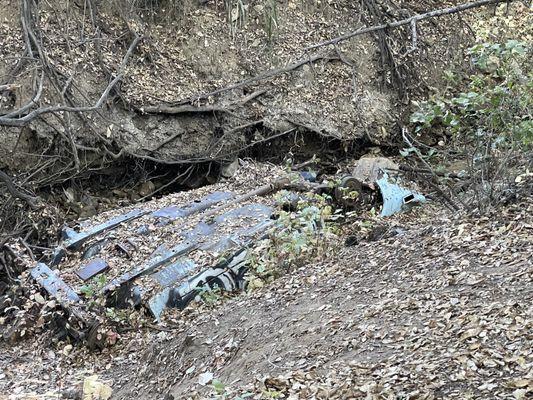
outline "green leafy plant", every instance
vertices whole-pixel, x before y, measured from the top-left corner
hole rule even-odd
[[[451,138],[456,149],[468,159],[469,172],[477,201],[478,209],[484,209],[501,200],[509,189],[519,168],[532,161],[530,156],[533,140],[533,125],[531,113],[533,100],[532,70],[530,61],[532,50],[530,44],[514,40],[510,40],[504,43],[485,43],[476,45],[469,50],[473,73],[462,81],[457,78],[455,87],[450,84],[445,93],[423,102],[414,104],[416,109],[412,114],[410,120],[416,133],[429,132],[435,129],[443,129]],[[404,149],[402,156],[409,156],[413,149]]]
[[[219,395],[224,395],[226,391],[225,385],[220,381],[216,379],[215,378],[212,382],[212,387],[218,396]]]
[[[330,243],[327,239],[333,235],[330,230],[327,222],[332,214],[332,209],[328,202],[328,196],[310,195],[304,200],[299,201],[294,211],[283,211],[282,205],[286,204],[288,193],[281,191],[277,196],[277,200],[280,210],[276,229],[270,237],[262,241],[250,252],[249,259],[250,268],[249,273],[250,288],[253,289],[257,285],[262,286],[263,282],[269,282],[284,273],[292,267],[297,267],[323,253]]]
[[[213,306],[221,300],[222,296],[222,290],[218,287],[211,288],[206,286],[202,286],[197,289],[201,301],[205,304],[209,306]]]
[[[97,296],[101,291],[107,282],[106,276],[102,274],[91,279],[89,283],[81,287],[80,291],[85,297],[89,298],[93,298]]]
[[[262,397],[268,399],[277,399],[282,398],[283,394],[282,392],[275,390],[271,389],[267,389],[269,390],[263,390],[262,393]]]

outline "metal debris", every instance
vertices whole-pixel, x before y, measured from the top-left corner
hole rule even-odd
[[[103,272],[109,269],[109,266],[105,260],[101,258],[97,258],[92,260],[86,264],[80,269],[76,273],[84,282]]]
[[[31,271],[31,275],[51,296],[61,300],[76,302],[80,301],[79,296],[53,271],[45,264],[39,262]]]
[[[244,288],[248,249],[264,236],[275,224],[273,218],[273,195],[269,200],[255,201],[255,197],[267,195],[282,188],[289,188],[287,194],[291,199],[298,187],[287,179],[278,180],[245,193],[222,191],[207,193],[198,201],[186,196],[186,201],[173,203],[161,201],[156,208],[137,209],[111,218],[95,225],[79,224],[84,230],[77,232],[69,228],[63,231],[64,240],[55,251],[50,265],[58,266],[58,274],[44,264],[38,264],[32,272],[32,277],[53,296],[79,302],[82,292],[84,300],[88,296],[81,289],[86,281],[102,273],[102,285],[96,293],[106,298],[106,307],[118,307],[145,306],[158,321],[166,308],[183,308],[203,290],[211,290],[216,287],[228,291]],[[381,169],[382,177],[375,181],[376,187],[366,178],[346,176],[333,194],[340,203],[355,207],[373,203],[381,192],[383,200],[382,216],[392,215],[408,205],[425,200],[422,196],[391,182]],[[311,173],[300,178],[306,191],[318,189],[333,192],[327,184],[314,183],[317,174]],[[373,168],[369,179],[373,179],[375,172]],[[83,266],[78,263],[85,259]]]
[[[387,171],[399,171],[399,166],[390,159],[383,157],[369,157],[359,159],[356,163],[351,176],[345,177],[342,181],[340,186],[335,192],[336,198],[340,198],[341,203],[352,207],[359,204],[373,202],[373,198],[369,196],[370,192],[366,189],[375,190],[379,190],[383,203],[380,215],[383,217],[389,216],[407,209],[413,205],[420,203],[425,202],[425,197],[415,192],[401,186],[388,175]],[[344,193],[350,191],[351,196]]]
[[[382,177],[376,181],[376,182],[379,187],[383,201],[382,211],[380,215],[384,217],[389,216],[407,209],[412,206],[426,201],[424,196],[409,190],[389,181],[390,179],[388,175],[385,172]]]
[[[365,157],[358,160],[357,161],[352,171],[352,176],[361,182],[364,182],[368,184],[373,184],[382,176],[383,172],[390,170],[398,170],[399,166],[390,159],[383,157]]]
[[[158,255],[150,259],[145,263],[129,271],[113,280],[102,289],[102,293],[105,294],[132,280],[142,275],[145,275],[150,273],[160,266],[165,264],[182,255],[186,254],[192,250],[198,245],[194,242],[185,242],[167,251],[163,254]]]
[[[154,212],[150,215],[154,217],[163,219],[167,222],[180,218],[184,218],[192,215],[198,212],[203,211],[220,202],[231,199],[234,195],[228,192],[214,192],[197,202],[195,202],[183,208],[176,206],[169,206]]]
[[[78,233],[71,230],[68,231],[68,239],[63,242],[63,247],[67,249],[76,249],[78,248],[89,239],[107,230],[113,229],[123,223],[140,217],[146,214],[146,211],[135,209],[127,213],[113,218],[106,222],[93,227],[86,231],[83,231]]]

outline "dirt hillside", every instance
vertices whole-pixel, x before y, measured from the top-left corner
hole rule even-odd
[[[182,313],[172,326],[123,333],[118,345],[97,354],[67,346],[50,348],[37,343],[12,347],[2,344],[0,392],[12,395],[4,398],[54,398],[59,393],[74,397],[84,377],[96,373],[111,386],[117,399],[241,398],[247,393],[254,398],[301,398],[312,399],[383,398],[526,399],[531,392],[531,305],[533,212],[530,199],[526,203],[508,207],[493,215],[481,218],[456,217],[430,206],[380,222],[372,228],[380,233],[351,247],[341,245],[343,238],[355,233],[348,227],[324,260],[303,266],[262,289],[209,305],[196,305]],[[205,387],[199,384],[207,376]]]
[[[103,108],[84,117],[75,114],[65,123],[60,121],[60,115],[45,115],[33,121],[20,134],[18,129],[1,126],[0,163],[13,169],[28,168],[28,161],[40,163],[39,153],[48,146],[49,152],[63,140],[66,147],[77,147],[82,167],[102,158],[108,162],[126,156],[170,162],[234,159],[236,150],[272,133],[282,133],[294,128],[307,135],[345,141],[363,138],[377,144],[391,142],[410,96],[436,86],[443,70],[463,56],[462,51],[470,39],[467,27],[460,18],[446,17],[439,24],[420,22],[420,49],[410,53],[409,28],[390,31],[390,37],[365,35],[331,48],[303,51],[306,47],[365,25],[398,19],[410,14],[454,4],[459,2],[406,2],[403,9],[391,1],[335,2],[305,1],[261,2],[171,1],[140,4],[118,0],[106,2],[92,0],[83,3],[55,1],[47,2],[9,2],[0,12],[0,83],[12,84],[15,89],[2,97],[0,109],[7,112],[30,101],[38,91],[40,63],[30,60],[17,64],[26,49],[21,22],[22,4],[28,3],[26,22],[32,26],[40,44],[34,52],[42,52],[46,59],[45,76],[53,71],[54,78],[44,77],[40,106],[66,102],[81,106],[95,104],[113,76],[124,74],[119,90],[112,90]],[[230,85],[287,67],[287,72],[244,84],[233,90],[223,90]],[[446,25],[459,34],[444,38],[441,32]],[[135,42],[127,62],[123,65],[124,57]]]
[[[530,99],[519,88],[530,88],[530,69],[520,67],[531,50],[531,4],[518,1],[423,21],[393,29],[389,27],[330,46],[307,47],[362,27],[390,22],[464,1],[330,0],[92,0],[4,1],[0,10],[0,400],[39,399],[107,400],[111,399],[213,400],[274,399],[499,399],[522,400],[533,398],[533,180],[530,136],[516,134],[531,128]],[[261,222],[270,229],[255,231],[248,243],[234,233],[246,214],[224,219],[234,194],[240,205],[264,205]],[[234,251],[250,250],[230,292],[212,286],[203,268],[217,268],[230,276]],[[188,255],[174,249],[182,244],[190,245],[190,260],[198,264],[193,277],[177,274],[171,284],[153,280],[155,275],[175,267]],[[99,224],[135,211],[138,216],[101,229],[77,246],[61,246]],[[487,58],[497,71],[479,70],[475,54],[465,52],[473,41],[496,53]],[[44,288],[41,280],[59,275],[75,299],[69,302],[52,287]],[[211,233],[231,246],[226,253],[205,246]],[[161,320],[145,301],[164,292]],[[86,280],[78,273],[96,259],[102,269]],[[204,209],[202,199],[214,191],[227,193]],[[30,276],[39,262],[50,266],[50,275]],[[401,211],[389,217],[379,215],[393,200]],[[408,122],[412,109],[418,109],[419,120]],[[125,309],[117,303],[123,288]],[[401,187],[389,184],[399,176]]]

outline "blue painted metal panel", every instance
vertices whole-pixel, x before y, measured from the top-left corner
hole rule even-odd
[[[109,266],[106,261],[101,258],[97,258],[92,260],[86,264],[80,269],[76,273],[82,280],[86,281],[99,274],[109,269]]]
[[[171,220],[184,217],[186,214],[184,209],[177,206],[169,206],[164,208],[163,208],[156,211],[151,214],[153,217],[170,219]]]
[[[182,259],[178,261],[167,266],[151,276],[162,286],[165,287],[173,284],[179,280],[185,278],[190,272],[196,268],[196,264],[192,260],[188,259]]]
[[[44,263],[38,263],[31,271],[31,275],[36,281],[40,285],[52,296],[62,301],[78,302],[80,299],[78,295],[53,271]]]
[[[82,259],[86,260],[91,258],[95,256],[100,253],[105,246],[109,243],[109,239],[103,239],[95,242],[89,245],[84,251],[82,257]]]
[[[189,240],[200,240],[204,237],[212,235],[215,231],[215,224],[208,224],[204,222],[199,222],[193,229],[185,233],[181,236]]]
[[[160,218],[172,221],[179,218],[183,218],[204,210],[222,201],[232,198],[234,195],[228,192],[213,192],[199,201],[191,203],[184,207],[172,206],[166,207],[156,211],[151,214],[153,217]]]
[[[114,279],[102,289],[102,293],[106,293],[117,288],[123,284],[140,276],[148,274],[154,271],[158,267],[172,261],[173,259],[186,254],[198,246],[195,242],[186,242],[181,244],[180,244],[164,253],[149,259],[143,264],[129,271]]]
[[[215,222],[222,223],[228,220],[233,219],[245,217],[251,217],[257,220],[269,219],[272,212],[271,208],[261,204],[249,204],[242,207],[237,208],[227,212],[215,218]]]
[[[383,207],[380,215],[384,217],[392,215],[402,211],[406,207],[408,207],[417,203],[425,202],[426,200],[424,196],[404,188],[395,183],[391,183],[387,174],[383,174],[381,178],[376,181],[379,187],[383,201]]]
[[[69,232],[69,238],[63,242],[63,246],[67,249],[75,249],[82,245],[87,240],[105,231],[116,228],[118,225],[131,220],[139,218],[146,214],[147,212],[139,209],[135,209],[127,213],[116,217],[103,223],[90,228],[88,230],[76,233]]]

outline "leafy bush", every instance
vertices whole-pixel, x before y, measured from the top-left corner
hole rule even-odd
[[[251,289],[275,278],[281,275],[292,267],[297,267],[319,255],[323,254],[330,244],[327,239],[332,235],[326,222],[333,212],[326,196],[309,194],[306,200],[299,201],[294,211],[286,211],[280,210],[276,231],[268,238],[259,243],[253,250],[249,258],[251,279],[249,279]],[[277,202],[281,208],[286,202],[287,192],[282,192],[278,194]]]
[[[510,40],[505,43],[485,43],[474,46],[469,51],[473,69],[473,73],[465,79],[464,83],[456,79],[444,94],[421,103],[415,103],[417,110],[412,114],[410,119],[416,133],[441,127],[451,136],[454,147],[468,157],[469,171],[478,201],[478,207],[482,209],[502,199],[502,194],[508,190],[520,169],[532,161],[530,155],[533,139],[533,124],[531,116],[532,102],[532,92],[531,47],[528,43],[515,40]],[[457,93],[459,87],[466,87],[465,91]]]

